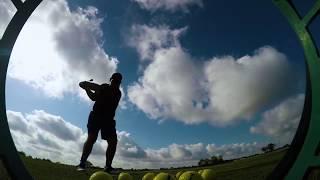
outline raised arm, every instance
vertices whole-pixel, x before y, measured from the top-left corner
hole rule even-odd
[[[81,87],[85,89],[89,89],[94,91],[98,91],[100,89],[100,85],[98,85],[98,84],[86,81],[82,81],[84,82],[80,82],[79,86],[80,84],[80,88]]]
[[[88,96],[92,101],[96,101],[96,92],[93,92],[89,89],[85,89]]]
[[[85,81],[82,82],[81,83],[80,81],[79,86],[85,90],[88,96],[92,101],[96,101],[97,94],[98,94],[100,89],[100,85],[93,83]],[[93,90],[94,92],[91,91]]]

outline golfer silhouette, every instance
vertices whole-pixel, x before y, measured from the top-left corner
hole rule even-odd
[[[114,118],[117,107],[121,97],[121,92],[119,88],[122,80],[122,75],[119,73],[114,73],[110,79],[110,85],[105,83],[100,85],[91,82],[85,81],[79,83],[79,86],[84,89],[91,100],[95,102],[92,110],[89,115],[88,120],[87,126],[88,132],[88,136],[84,144],[81,158],[80,163],[77,167],[77,171],[82,171],[86,169],[86,162],[92,150],[92,148],[97,139],[98,134],[101,129],[101,138],[107,141],[108,145],[106,152],[106,161],[104,171],[110,173],[115,172],[111,165],[116,151],[117,142],[116,125]]]

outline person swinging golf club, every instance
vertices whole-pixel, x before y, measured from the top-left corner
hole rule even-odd
[[[122,80],[122,75],[119,73],[114,73],[110,79],[111,84],[103,84],[99,85],[91,82],[85,81],[80,82],[79,85],[82,89],[84,89],[91,100],[95,102],[92,110],[89,115],[88,120],[87,126],[88,132],[88,136],[84,144],[81,158],[80,163],[77,167],[77,171],[82,171],[86,169],[86,162],[92,150],[92,148],[97,139],[98,134],[101,129],[101,138],[107,141],[108,145],[106,152],[106,161],[104,171],[111,173],[116,170],[111,166],[116,150],[117,143],[116,124],[114,118],[117,107],[121,97],[121,92],[119,88]]]

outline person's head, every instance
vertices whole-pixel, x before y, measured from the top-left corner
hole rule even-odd
[[[116,86],[120,86],[122,80],[122,76],[121,73],[116,73],[112,74],[112,75],[110,79],[111,83],[111,85]]]

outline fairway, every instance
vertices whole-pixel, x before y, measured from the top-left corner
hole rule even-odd
[[[135,180],[141,180],[144,174],[148,172],[166,172],[173,175],[182,170],[193,170],[197,171],[201,169],[211,168],[216,171],[218,180],[230,180],[243,179],[250,180],[265,179],[267,175],[271,172],[287,151],[287,148],[273,151],[274,152],[265,153],[236,160],[223,164],[211,166],[194,167],[186,168],[179,168],[164,170],[142,171],[138,170],[132,171],[128,170],[123,172],[127,172],[133,176]],[[76,179],[79,180],[88,180],[91,174],[101,169],[90,169],[86,172],[77,172],[74,166],[59,164],[50,162],[45,160],[33,159],[29,157],[22,156],[23,161],[29,171],[36,180],[57,180],[55,179],[66,180]],[[116,180],[117,178],[115,175],[114,178]]]

